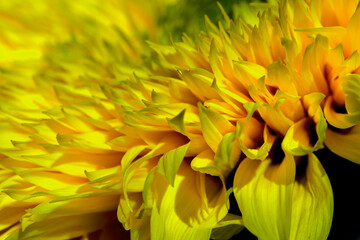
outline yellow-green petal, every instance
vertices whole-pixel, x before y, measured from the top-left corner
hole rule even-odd
[[[151,239],[169,239],[180,240],[184,239],[193,240],[209,239],[211,234],[211,229],[226,215],[227,211],[225,203],[225,195],[226,191],[224,186],[220,179],[201,173],[193,171],[187,162],[183,162],[179,169],[174,182],[174,186],[169,185],[161,175],[156,175],[153,184],[152,194],[154,198],[154,202],[151,217]]]
[[[325,171],[318,159],[314,154],[309,154],[307,160],[305,173],[298,175],[294,185],[293,194],[291,220],[291,231],[289,240],[323,240],[327,239],[331,226],[333,214],[333,196],[331,184]]]
[[[280,164],[274,164],[270,158],[260,161],[246,158],[241,162],[235,174],[234,183],[234,193],[244,220],[245,227],[260,239],[288,239],[290,234],[291,212],[291,208],[293,185],[295,178],[295,165],[294,158],[289,155],[284,158]]]
[[[325,144],[331,151],[340,156],[358,164],[360,164],[360,149],[359,145],[360,141],[360,123],[350,128],[343,130],[339,130],[327,129],[326,133]]]
[[[229,239],[233,236],[240,232],[240,231],[244,229],[244,224],[241,216],[233,215],[235,214],[228,213],[213,229],[211,235],[211,239],[218,240]]]
[[[158,165],[158,172],[162,175],[163,175],[167,182],[172,186],[174,185],[174,182],[176,174],[184,158],[188,148],[189,148],[190,143],[188,143],[184,145],[170,151],[163,155],[160,159]]]

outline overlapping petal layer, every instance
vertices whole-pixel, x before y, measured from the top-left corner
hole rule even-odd
[[[333,201],[330,183],[314,152],[326,146],[335,153],[359,164],[359,71],[360,67],[358,23],[360,14],[359,1],[337,1],[327,0],[299,1],[285,0],[236,8],[234,12],[246,18],[231,19],[220,5],[224,20],[216,25],[205,17],[206,32],[201,32],[195,42],[185,34],[182,41],[164,45],[153,42],[144,43],[143,34],[153,41],[157,40],[154,13],[157,3],[111,1],[104,3],[92,0],[85,8],[70,1],[47,3],[42,7],[30,3],[36,22],[45,20],[48,24],[27,26],[28,16],[14,3],[0,5],[4,12],[15,9],[20,13],[11,17],[0,13],[0,17],[14,24],[5,30],[0,47],[9,58],[1,58],[0,101],[0,230],[2,239],[60,239],[77,237],[103,239],[121,235],[124,231],[115,231],[118,219],[134,239],[190,239],[229,238],[245,226],[258,237],[264,239],[326,239],[331,225]],[[236,170],[232,188],[243,217],[229,213],[228,198],[232,190],[225,187]],[[69,8],[67,14],[54,10],[54,15],[45,13],[52,6]],[[29,41],[22,45],[19,40],[29,33]],[[230,225],[235,231],[227,231]]]

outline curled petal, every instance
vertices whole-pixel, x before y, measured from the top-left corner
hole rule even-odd
[[[324,109],[325,116],[329,123],[333,126],[337,128],[343,129],[351,127],[359,123],[360,121],[360,76],[357,74],[348,74],[340,79],[341,84],[337,85],[334,91],[334,96],[330,96],[327,100]],[[346,112],[339,112],[335,109],[338,104],[341,107],[345,107]]]
[[[360,124],[358,124],[353,127],[348,129],[335,131],[331,129],[327,129],[326,134],[325,144],[331,151],[340,156],[358,164],[360,164],[360,150],[359,146],[360,138]]]
[[[334,104],[333,97],[329,96],[326,101],[324,109],[324,113],[327,121],[333,126],[340,129],[344,129],[349,128],[355,125],[360,117],[360,112],[356,113],[357,114],[340,113],[335,110],[335,106]]]
[[[284,150],[296,156],[306,155],[323,147],[323,142],[325,137],[325,133],[327,126],[327,124],[322,111],[320,105],[324,97],[324,95],[320,93],[311,93],[303,97],[303,103],[308,113],[309,117],[303,119],[297,122],[289,128],[285,136],[282,146]]]

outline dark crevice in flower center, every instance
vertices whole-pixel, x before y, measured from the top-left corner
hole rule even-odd
[[[258,111],[255,111],[252,116],[252,118],[254,118],[260,122],[261,123],[265,124],[266,123],[262,117],[260,115]]]
[[[266,85],[266,87],[271,94],[274,95],[275,95],[278,89],[278,88],[268,85]]]
[[[347,111],[345,106],[340,106],[334,103],[332,104],[332,108],[333,108],[335,112],[342,114],[347,114]]]
[[[231,193],[229,196],[229,200],[230,204],[229,213],[230,213],[241,216],[242,215],[238,206],[237,202],[235,198],[234,193]],[[229,189],[234,186],[233,185],[234,178],[237,167],[235,167],[231,173],[227,177],[225,185],[226,185],[226,189]]]
[[[333,126],[328,122],[327,121],[328,125],[327,128],[331,130],[340,134],[346,135],[350,133],[353,127],[348,128],[344,129],[340,129]]]
[[[296,173],[295,177],[296,181],[300,181],[303,177],[305,177],[306,170],[308,163],[308,157],[306,156],[297,156],[299,157],[295,157],[296,165],[297,163],[296,169]]]
[[[272,160],[272,164],[280,164],[283,160],[285,156],[284,152],[281,146],[281,144],[283,140],[283,138],[277,138],[274,143],[269,153],[269,156]]]
[[[309,121],[307,121],[307,129],[309,132],[309,138],[310,136],[309,140],[310,146],[313,146],[317,143],[318,139],[319,141],[316,129],[316,123],[312,120],[314,119],[309,119]]]

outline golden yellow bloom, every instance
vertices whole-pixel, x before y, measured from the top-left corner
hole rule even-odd
[[[161,1],[146,5],[142,2],[109,1],[103,2],[93,0],[83,7],[71,1],[44,1],[44,5],[30,4],[34,22],[47,21],[44,25],[27,25],[30,16],[22,13],[15,3],[0,3],[0,18],[15,24],[6,29],[0,48],[6,55],[0,57],[1,68],[0,91],[0,239],[117,239],[126,235],[118,220],[134,239],[228,239],[245,227],[260,239],[326,239],[330,230],[333,212],[333,197],[330,182],[315,153],[326,145],[332,152],[360,164],[359,140],[360,136],[360,68],[358,24],[360,20],[359,1],[340,1],[324,0],[302,1],[288,0],[234,7],[234,13],[242,17],[232,20],[219,4],[224,20],[215,26],[206,16],[206,32],[201,32],[195,41],[185,34],[182,41],[164,45],[158,44],[155,12]],[[229,212],[229,195],[234,193],[241,216]],[[21,45],[24,35],[29,35],[29,41]],[[10,9],[16,9],[20,14],[9,15]],[[144,33],[151,41],[144,45]]]
[[[151,39],[155,39],[155,19],[153,13],[158,6],[141,1],[128,3],[124,1],[88,1],[86,5],[80,5],[70,1],[43,1],[34,3],[30,1],[0,2],[2,31],[0,61],[1,72],[0,87],[0,203],[0,223],[1,239],[66,239],[78,237],[96,237],[104,239],[118,238],[124,234],[116,217],[116,210],[119,203],[120,188],[111,188],[97,179],[106,174],[118,173],[121,168],[119,161],[124,154],[124,150],[113,150],[107,142],[123,135],[116,130],[124,125],[114,105],[102,99],[104,95],[97,81],[110,81],[106,68],[113,68],[112,74],[116,74],[118,79],[127,74],[130,65],[142,62],[140,56],[146,53],[141,35],[147,34]],[[131,177],[135,184],[128,184],[129,191],[142,191],[142,185],[135,182],[137,178],[143,179],[149,169],[145,166],[143,172]],[[113,177],[121,181],[121,173]],[[115,62],[123,62],[120,67]],[[100,33],[99,37],[93,36]]]

